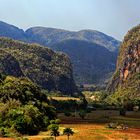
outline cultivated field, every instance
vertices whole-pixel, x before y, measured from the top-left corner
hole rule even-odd
[[[65,100],[74,100],[79,101],[79,98],[71,97],[58,97],[52,96],[54,97],[48,97],[48,99],[50,99],[59,100],[57,101],[62,100],[62,101]]]
[[[75,117],[65,117],[64,114],[59,114],[59,116],[58,116],[62,121],[61,128],[60,126],[61,132],[65,127],[69,127],[73,129],[75,133],[74,135],[70,137],[70,140],[140,140],[140,112],[127,112],[127,116],[125,117],[120,117],[118,114],[120,113],[117,111],[106,111],[102,110],[104,111],[93,111],[93,112],[88,114],[86,118],[83,121],[78,115]],[[106,128],[106,124],[109,122],[115,122],[122,123],[128,125],[128,129],[126,130],[118,130]],[[27,137],[31,140],[42,140],[42,138],[44,138],[48,137],[49,133],[50,132],[42,132],[37,136]],[[57,137],[57,140],[67,140],[67,137],[65,136],[61,136]]]

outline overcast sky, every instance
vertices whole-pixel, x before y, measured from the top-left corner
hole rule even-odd
[[[122,40],[127,31],[134,26],[140,23],[140,0],[0,0],[0,20],[17,26],[25,30],[32,26],[40,26],[60,28],[70,30],[74,30],[89,29],[98,30],[116,38],[117,39]]]

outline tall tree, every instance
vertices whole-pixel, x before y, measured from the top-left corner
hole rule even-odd
[[[49,130],[51,130],[51,134],[50,132],[51,136],[54,136],[55,140],[56,140],[56,137],[60,135],[59,130],[59,125],[57,124],[52,124],[49,126]]]
[[[63,130],[63,134],[66,135],[67,135],[68,139],[69,140],[69,136],[74,134],[74,131],[70,128],[66,128]]]

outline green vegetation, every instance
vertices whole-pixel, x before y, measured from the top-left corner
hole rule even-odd
[[[140,57],[140,33],[139,35],[140,29],[140,24],[129,31],[124,38],[123,42],[122,42],[118,59],[117,68],[115,73],[113,76],[108,88],[109,91],[113,93],[113,94],[108,97],[108,102],[110,102],[113,104],[114,104],[125,107],[127,106],[131,106],[131,110],[135,104],[136,105],[138,104],[135,102],[139,102],[140,100]]]
[[[85,119],[86,115],[86,111],[82,110],[80,110],[79,115],[82,119]]]
[[[54,136],[55,140],[56,140],[56,137],[60,135],[59,128],[59,126],[60,120],[53,120],[49,123],[52,123],[48,126],[48,130],[50,130],[50,135],[53,136]]]
[[[117,59],[117,53],[113,52],[111,52],[102,46],[99,45],[95,43],[89,42],[84,40],[68,39],[55,44],[50,47],[57,51],[65,52],[70,58],[72,62],[73,66],[74,78],[77,84],[94,84],[101,83],[100,87],[102,85],[106,79],[110,78],[110,73],[114,71],[115,69],[115,64]],[[114,65],[110,65],[110,63],[113,63]]]
[[[79,96],[80,93],[78,93],[76,86],[73,79],[72,70],[71,64],[69,59],[66,55],[61,53],[57,53],[46,47],[46,48],[36,44],[28,44],[13,40],[4,38],[0,38],[0,72],[5,74],[7,75],[11,75],[20,77],[23,76],[27,77],[33,82],[40,86],[41,88],[46,89],[49,91],[58,91],[62,94],[68,95]]]
[[[120,43],[119,41],[101,32],[96,31],[92,30],[82,30],[77,32],[73,32],[64,30],[51,28],[37,27],[33,27],[28,29],[24,33],[24,31],[16,27],[0,21],[0,36],[8,37],[13,39],[20,40],[31,43],[31,42],[41,44],[41,45],[50,47],[52,49],[60,51],[66,53],[70,58],[73,65],[74,77],[74,78],[78,84],[91,84],[95,83],[97,84],[104,83],[104,80],[111,77],[110,72],[112,73],[115,69],[115,65],[116,63],[118,50]]]
[[[74,131],[70,128],[66,128],[63,130],[63,134],[66,135],[67,135],[68,139],[69,140],[69,136],[74,134]]]
[[[2,135],[2,136],[7,137],[7,136],[11,137],[22,134],[36,134],[41,130],[46,129],[49,124],[49,120],[56,118],[56,115],[55,108],[51,106],[48,104],[48,100],[46,94],[42,93],[39,87],[31,82],[29,79],[23,78],[17,78],[10,76],[4,76],[0,74],[1,75],[0,82],[0,131]]]
[[[84,97],[80,97],[80,99],[78,100],[73,100],[70,98],[69,100],[69,96],[67,100],[63,100],[63,97],[61,101],[61,99],[57,100],[52,98],[49,99],[50,105],[54,106],[56,108],[57,112],[62,112],[66,114],[66,116],[69,115],[67,116],[71,115],[68,113],[73,112],[76,110],[81,110],[82,108],[82,110],[87,108],[87,102],[85,98]]]

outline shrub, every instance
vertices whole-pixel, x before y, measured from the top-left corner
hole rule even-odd
[[[14,101],[10,101],[10,104],[9,102],[5,104],[0,103],[0,127],[8,128],[8,131],[11,127],[12,128],[18,132],[22,134],[36,134],[42,129],[46,127],[50,124],[50,122],[49,118],[42,113],[38,108],[32,105],[19,105]],[[5,132],[7,136],[8,134],[8,133],[6,129],[2,129],[1,132],[2,130],[1,134],[5,136]],[[60,123],[60,120],[55,120],[56,122],[54,123]],[[17,106],[13,106],[15,105],[12,103],[16,103]]]
[[[113,122],[109,123],[108,123],[106,127],[108,128],[115,129],[119,129],[124,130],[128,128],[129,127],[122,123],[121,124],[117,123],[111,123]]]
[[[57,124],[52,124],[51,125],[50,124],[48,128],[51,132],[50,131],[51,136],[54,136],[55,140],[56,140],[56,137],[60,135],[59,129],[59,125]]]
[[[71,114],[70,112],[65,112],[64,115],[68,117],[72,115]]]
[[[121,116],[125,116],[126,115],[126,111],[123,107],[121,110],[120,108],[120,114]]]
[[[86,115],[86,111],[82,110],[79,112],[79,116],[83,119],[84,119]]]

